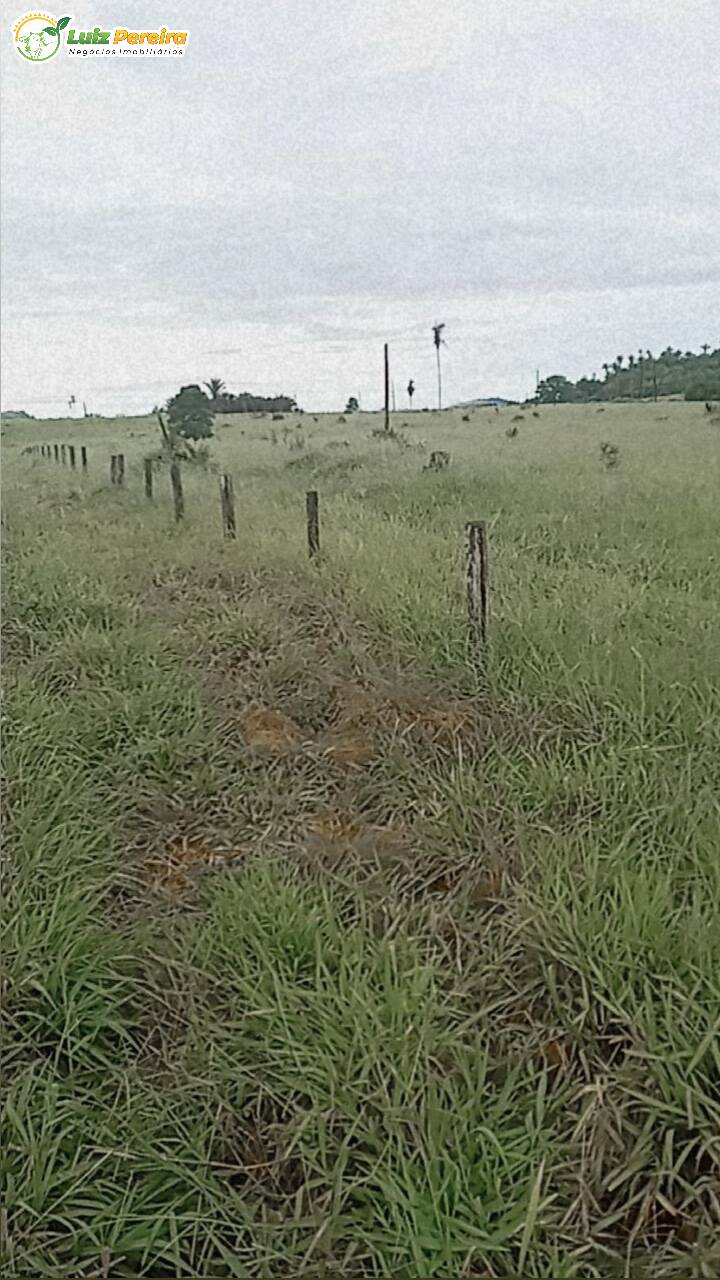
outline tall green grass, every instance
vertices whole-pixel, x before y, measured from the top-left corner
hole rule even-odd
[[[693,406],[676,405],[667,424],[649,406],[609,408],[598,429],[591,408],[545,414],[508,441],[504,416],[404,415],[406,436],[454,453],[449,475],[422,474],[422,453],[370,436],[372,418],[304,423],[302,450],[260,421],[220,428],[214,454],[237,478],[238,542],[223,544],[214,474],[187,473],[187,521],[174,527],[166,475],[152,507],[142,498],[141,455],[155,443],[151,423],[4,428],[4,992],[3,1269],[8,1276],[485,1276],[497,1277],[714,1276],[720,1266],[720,868],[719,864],[720,656],[716,568],[718,435]],[[428,703],[471,705],[477,721],[469,739],[429,742],[378,721],[373,760],[343,773],[314,747],[275,760],[255,757],[242,740],[242,711],[256,705],[289,713],[313,740],[329,729],[336,689],[355,685]],[[492,646],[479,665],[469,660],[464,623],[462,528],[473,517],[490,522]],[[183,836],[241,856],[211,865],[184,894],[168,897],[147,878],[148,863]],[[88,441],[91,467],[87,478],[19,453],[25,440]],[[324,811],[346,813],[366,831],[365,844],[324,849],[308,837],[308,821]],[[321,490],[322,561],[307,563],[302,493],[310,486]],[[126,448],[127,491],[109,489],[106,457]],[[602,435],[620,446],[620,469],[605,471],[596,448]],[[389,823],[402,834],[399,849],[372,844],[374,830]],[[349,450],[325,450],[332,438],[350,438]]]

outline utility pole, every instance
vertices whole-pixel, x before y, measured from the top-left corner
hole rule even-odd
[[[390,400],[389,357],[389,348],[387,342],[384,345],[384,395],[385,417],[385,430],[389,432],[390,426]]]
[[[444,344],[442,336],[442,332],[445,327],[445,323],[433,325],[433,337],[436,350],[438,389],[438,409],[442,410],[442,381],[440,346]]]

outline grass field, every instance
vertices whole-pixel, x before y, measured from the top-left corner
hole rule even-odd
[[[142,496],[142,454],[159,443],[152,419],[4,424],[4,699],[5,733],[3,1275],[10,1277],[316,1277],[475,1278],[716,1277],[720,1271],[720,612],[718,598],[720,430],[699,405],[667,403],[525,411],[514,440],[505,434],[517,410],[395,414],[398,439],[379,439],[380,415],[219,420],[210,458],[236,477],[238,539],[224,544],[213,469],[186,468],[186,521],[174,526],[167,472],[158,473],[153,505]],[[478,665],[467,654],[462,525],[487,520],[491,554],[490,646]],[[88,445],[88,475],[74,474],[22,449],[53,441]],[[306,558],[304,491],[320,491],[322,558]],[[125,451],[125,490],[108,485],[109,455]],[[448,473],[421,471],[433,448],[452,451]],[[619,467],[604,467],[600,441],[619,446]]]

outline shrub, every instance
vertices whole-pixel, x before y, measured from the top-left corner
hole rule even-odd
[[[699,380],[693,383],[689,384],[685,391],[684,400],[689,401],[709,402],[708,401],[720,400],[720,377],[713,379]]]
[[[196,384],[180,388],[180,392],[168,401],[167,409],[170,432],[186,440],[207,439],[213,437],[213,416],[208,398]]]

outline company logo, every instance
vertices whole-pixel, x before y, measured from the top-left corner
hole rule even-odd
[[[112,56],[124,55],[147,56],[162,56],[182,54],[188,37],[188,31],[174,31],[165,26],[155,31],[135,31],[122,27],[104,30],[97,26],[86,31],[70,25],[72,19],[66,16],[56,20],[48,14],[36,12],[25,15],[15,24],[13,31],[15,46],[19,54],[28,61],[37,62],[47,61],[59,51],[63,42],[66,54],[86,56],[90,54]]]
[[[18,21],[13,30],[16,49],[23,58],[33,62],[47,61],[58,52],[61,42],[61,32],[70,22],[70,17],[62,17],[57,21],[46,13],[30,13]]]

